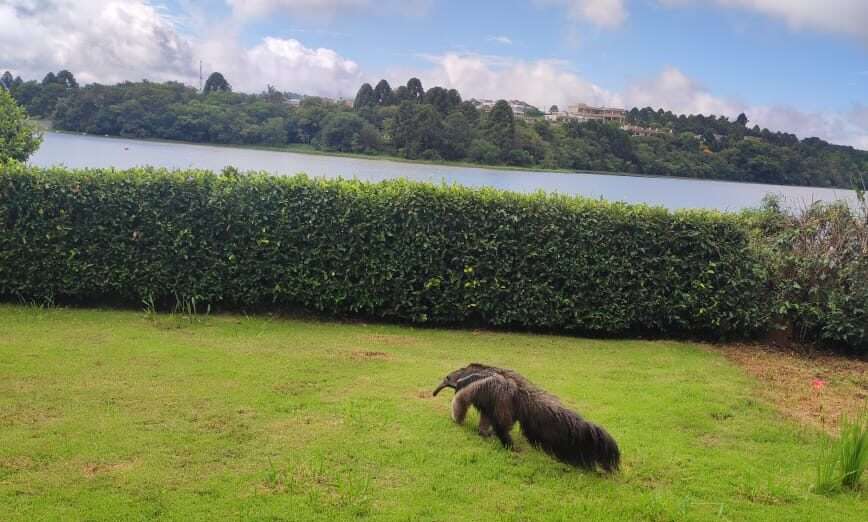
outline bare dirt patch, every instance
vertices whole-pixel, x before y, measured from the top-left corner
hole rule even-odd
[[[278,394],[290,396],[298,396],[315,392],[320,389],[328,386],[327,381],[312,381],[296,381],[284,382],[273,385],[272,388]]]
[[[426,388],[424,389],[417,389],[414,395],[416,398],[424,400],[435,400],[441,397],[434,397],[432,393],[433,388]]]
[[[363,336],[363,340],[369,343],[390,346],[413,346],[417,345],[419,341],[416,337],[405,335],[375,334],[373,335],[367,335]]]
[[[762,395],[786,415],[802,423],[814,426],[829,432],[835,432],[841,414],[855,415],[865,409],[868,396],[868,360],[832,355],[800,352],[757,345],[731,345],[718,348],[726,358],[741,367],[750,375],[760,381]]]
[[[12,408],[5,411],[0,411],[0,427],[22,425],[32,426],[45,424],[61,417],[56,409],[52,408],[41,408],[32,406],[25,404],[13,404]]]
[[[34,462],[29,456],[10,456],[8,457],[0,458],[0,470],[19,471],[28,470],[34,466]]]
[[[387,353],[378,351],[354,351],[349,353],[349,357],[356,360],[387,360],[392,357]]]

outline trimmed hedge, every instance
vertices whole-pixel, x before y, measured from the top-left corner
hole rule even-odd
[[[601,334],[648,332],[716,337],[746,336],[765,328],[768,319],[766,274],[736,216],[707,211],[669,212],[663,209],[549,195],[529,195],[394,181],[370,183],[250,174],[240,175],[231,167],[222,173],[136,169],[130,171],[42,169],[13,163],[0,167],[0,294],[7,298],[97,301],[190,300],[231,308],[267,305],[292,305],[335,314],[354,314],[431,324],[481,323],[489,325]]]

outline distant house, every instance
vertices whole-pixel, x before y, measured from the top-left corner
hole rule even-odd
[[[572,120],[585,122],[586,121],[601,121],[615,123],[622,125],[626,124],[626,110],[621,108],[599,107],[594,107],[582,103],[569,106],[566,111],[561,111],[554,113],[549,113],[545,115],[546,120],[554,122]]]
[[[468,101],[476,108],[481,111],[488,111],[492,110],[496,102],[496,101],[488,99],[476,99],[474,98]]]
[[[543,114],[538,108],[520,100],[508,100],[510,105],[516,118],[526,120],[530,120]]]
[[[549,112],[544,115],[545,120],[551,122],[558,122],[565,121],[571,119],[569,114],[565,111],[560,111],[556,112]]]
[[[507,102],[510,106],[516,119],[527,120],[533,118],[533,115],[538,115],[542,112],[534,106],[520,100],[508,100]],[[468,100],[479,110],[485,112],[492,110],[496,102],[495,100],[485,99],[474,99]]]
[[[626,122],[626,110],[618,108],[595,107],[584,104],[576,104],[568,107],[567,112],[571,117],[585,121],[602,121],[620,123],[622,124]]]

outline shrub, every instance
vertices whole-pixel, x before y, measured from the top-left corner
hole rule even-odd
[[[787,213],[774,201],[768,201],[754,224],[759,229],[757,238],[764,244],[774,284],[779,320],[790,328],[797,341],[814,343],[864,353],[868,350],[868,208],[864,207],[856,211],[843,203],[816,203],[798,213]]]
[[[493,164],[497,164],[499,159],[499,151],[495,145],[483,139],[474,139],[471,143],[467,153],[469,158],[473,161],[482,163]]]
[[[0,88],[0,163],[10,160],[25,161],[38,149],[42,141],[42,136],[36,125],[27,118],[27,114],[15,101],[9,92],[4,88]]]
[[[342,112],[330,114],[324,119],[322,131],[320,137],[320,143],[327,149],[345,152],[362,151],[366,148],[361,137],[365,128],[371,126],[362,118],[352,113]]]
[[[488,325],[602,334],[645,332],[710,336],[747,336],[765,327],[769,310],[766,275],[737,216],[701,211],[671,213],[662,209],[559,196],[527,195],[396,181],[375,183],[239,174],[232,168],[219,175],[198,171],[169,172],[155,169],[66,171],[10,164],[0,168],[0,295],[30,300],[49,298],[94,301],[119,298],[134,304],[153,297],[159,303],[179,299],[234,308],[262,305],[291,305],[331,313],[357,313],[387,319],[436,324],[472,322]]]
[[[435,150],[431,149],[427,149],[421,154],[420,158],[427,161],[442,161],[442,156]]]

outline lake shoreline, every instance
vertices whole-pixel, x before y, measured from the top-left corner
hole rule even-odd
[[[94,138],[140,142],[189,145],[190,146],[274,152],[292,154],[390,162],[401,164],[446,167],[465,169],[495,170],[511,172],[569,175],[594,175],[701,182],[727,183],[740,185],[792,187],[850,191],[850,188],[830,186],[800,185],[770,185],[766,183],[749,181],[739,181],[711,178],[698,178],[637,173],[606,171],[554,169],[545,169],[541,168],[483,164],[442,160],[438,161],[404,158],[388,155],[372,155],[319,150],[308,144],[291,144],[284,146],[276,146],[245,144],[218,144],[156,138],[141,138],[94,134],[60,130],[51,128],[44,128],[43,132],[75,136],[85,136]]]
[[[259,172],[277,176],[304,173],[313,178],[332,179],[336,178],[375,182],[391,179],[404,179],[420,182],[480,188],[486,187],[518,193],[545,193],[663,207],[673,210],[688,208],[738,212],[746,208],[758,208],[769,194],[781,196],[784,205],[799,209],[819,200],[856,202],[855,191],[799,186],[782,186],[715,180],[643,175],[628,173],[554,172],[458,165],[314,151],[307,147],[253,147],[192,143],[169,140],[143,140],[65,132],[45,132],[43,144],[30,159],[29,164],[44,167],[62,166],[70,169],[99,168],[122,170],[147,166],[175,170],[194,169],[218,172],[231,165],[242,172]]]
[[[565,174],[590,174],[649,177],[667,177],[639,174],[599,171],[578,171],[563,169],[545,169],[533,167],[526,167],[502,165],[493,165],[465,162],[443,160],[439,161],[402,158],[398,156],[386,155],[373,155],[358,153],[319,150],[308,144],[290,144],[283,146],[276,146],[249,144],[227,144],[198,142],[157,138],[145,138],[104,135],[61,130],[50,128],[43,128],[43,132],[50,133],[120,140],[174,144],[181,144],[194,146],[277,152],[315,156],[322,156],[357,159],[373,161],[385,161],[417,165],[429,165],[445,167],[472,168],[521,172],[531,172]]]

